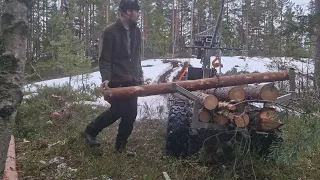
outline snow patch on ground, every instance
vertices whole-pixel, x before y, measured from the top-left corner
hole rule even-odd
[[[71,78],[71,85],[74,89],[78,89],[82,87],[84,83],[87,87],[93,88],[101,85],[101,77],[100,72],[92,72],[94,73],[86,74],[82,75],[74,76]],[[45,86],[49,86],[51,87],[58,86],[62,86],[69,83],[69,77],[64,77],[66,78],[63,78],[48,80],[34,83],[25,85],[24,88],[25,91],[34,92],[35,92],[37,88]],[[83,83],[82,81],[83,79]]]
[[[167,99],[165,95],[153,95],[155,96],[139,97],[138,100],[138,110],[137,119],[166,119],[168,111],[166,104],[167,104]]]
[[[152,65],[153,66],[143,67],[142,67],[145,79],[150,78],[152,83],[153,82],[156,81],[159,76],[167,69],[170,67],[171,67],[171,63],[164,63],[163,64],[162,59],[151,59],[153,60],[148,60],[142,61],[142,66]]]
[[[161,73],[155,72],[153,72],[158,74],[156,78],[154,79],[152,79],[152,83],[155,84],[157,84],[159,81],[161,76],[167,72],[168,71],[172,69],[173,67],[174,66],[170,63],[166,63],[167,67],[160,72]]]
[[[169,77],[169,81],[172,82],[175,76],[176,77],[177,76],[179,72],[184,68],[180,66],[175,68],[174,69],[173,71]]]
[[[273,61],[280,61],[284,64],[288,65],[303,73],[313,73],[314,65],[310,60],[302,59],[303,62],[294,60],[291,58],[261,58],[257,57],[249,58],[248,57],[242,58],[240,56],[228,57],[224,56],[220,59],[223,65],[220,72],[224,73],[235,67],[239,70],[245,70],[251,72],[257,71],[259,72],[278,71],[278,67],[271,68],[269,67]],[[156,96],[140,97],[138,99],[138,115],[137,119],[142,119],[146,117],[153,118],[162,118],[166,119],[167,107],[166,95],[154,95]],[[151,79],[151,82],[156,83],[159,77],[173,66],[170,62],[164,63],[162,59],[152,59],[148,60],[142,61],[142,68],[144,72],[144,79]],[[82,82],[82,75],[74,76],[71,80],[71,84],[74,89],[78,89],[85,85],[90,88],[99,87],[101,82],[101,76],[99,71],[87,74],[83,76],[89,78]],[[27,91],[36,92],[37,87],[44,86],[60,86],[69,82],[69,78],[68,77],[62,78],[44,81],[26,85],[23,90]],[[194,67],[203,67],[199,59],[193,58],[183,58],[179,59],[173,59],[180,62],[189,62]],[[96,106],[110,107],[110,104],[101,97],[95,102],[86,101],[81,103],[89,104]],[[169,76],[169,81],[172,81],[174,76],[176,76],[182,69],[183,63],[179,63],[179,67],[174,69]],[[214,56],[210,58],[211,62],[214,60]],[[24,97],[25,98],[32,96],[32,94]]]

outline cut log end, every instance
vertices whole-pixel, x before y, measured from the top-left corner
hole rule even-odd
[[[201,122],[208,123],[210,120],[210,113],[206,110],[201,110],[199,113],[199,119]]]
[[[279,95],[278,89],[275,86],[271,85],[267,85],[263,87],[260,93],[261,99],[264,100],[272,101],[276,101]]]
[[[246,96],[245,97],[245,92],[243,88],[235,86],[235,87],[232,88],[229,92],[229,96],[230,100],[233,100],[239,102],[244,101]]]
[[[264,119],[275,119],[276,117],[276,112],[274,108],[266,108],[262,110],[258,115],[259,118]]]
[[[261,125],[260,123],[261,129],[268,131],[273,130],[279,128],[285,124],[280,121],[275,119],[261,119]]]
[[[269,131],[270,130],[276,129],[279,128],[285,124],[278,120],[277,121],[276,112],[273,108],[268,108],[263,110],[258,114],[258,115],[260,119],[261,119],[260,124],[261,129]]]
[[[211,95],[209,95],[203,100],[203,104],[206,109],[211,110],[215,109],[218,105],[219,101],[218,100],[215,96]]]

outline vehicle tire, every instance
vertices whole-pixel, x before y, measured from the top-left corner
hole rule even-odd
[[[190,131],[190,111],[188,108],[188,103],[175,97],[171,96],[169,100],[171,102],[169,106],[169,114],[167,128],[166,143],[166,147],[165,147],[167,155],[177,157],[187,157],[188,155],[189,129]]]

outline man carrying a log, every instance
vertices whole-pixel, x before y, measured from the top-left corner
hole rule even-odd
[[[121,0],[119,7],[120,17],[116,22],[104,29],[100,42],[100,46],[99,65],[103,83],[101,85],[102,92],[109,88],[135,86],[143,84],[143,74],[141,66],[140,54],[141,48],[140,44],[141,40],[141,33],[137,23],[139,16],[139,5],[137,0]],[[109,100],[111,107],[97,117],[94,121],[90,123],[82,133],[82,135],[91,147],[99,147],[100,143],[96,139],[96,137],[104,128],[109,126],[120,118],[121,118],[121,123],[120,121],[115,147],[116,152],[123,152],[125,151],[131,154],[134,153],[126,151],[126,147],[127,141],[132,132],[134,123],[137,115],[137,97],[128,97],[128,98]]]

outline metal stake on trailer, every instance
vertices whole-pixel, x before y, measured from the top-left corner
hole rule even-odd
[[[218,43],[217,37],[218,33],[221,23],[225,0],[221,0],[221,6],[219,14],[218,19],[215,26],[195,35],[199,40],[194,43],[190,43],[194,46],[184,47],[182,48],[187,48],[198,49],[198,59],[201,59],[202,65],[202,78],[208,78],[216,76],[217,72],[215,68],[210,68],[210,57],[214,54],[214,50],[218,50],[218,61],[221,64],[221,50],[243,50],[240,48],[231,48],[215,47]],[[196,129],[203,128],[208,129],[206,128],[215,129],[222,129],[227,127],[224,125],[219,125],[215,123],[208,123],[200,122],[198,117],[200,108],[202,107],[200,103],[200,99],[191,93],[187,90],[175,83],[173,83],[172,86],[173,89],[181,94],[176,94],[174,95],[181,99],[189,102],[189,99],[193,101],[193,113],[191,125],[191,134],[196,135],[197,133]],[[221,74],[221,66],[219,68],[219,74]]]

